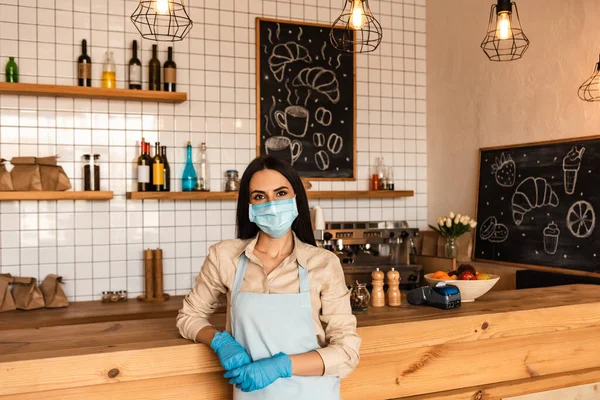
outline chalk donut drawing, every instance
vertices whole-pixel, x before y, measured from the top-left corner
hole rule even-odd
[[[543,231],[543,235],[544,251],[548,254],[552,255],[556,253],[558,245],[559,240],[560,230],[556,224],[552,221]]]
[[[328,169],[330,165],[329,158],[328,154],[325,151],[321,150],[315,154],[315,162],[318,168],[323,171]]]
[[[308,67],[301,70],[299,74],[293,79],[292,84],[295,87],[307,87],[328,97],[332,103],[337,104],[340,99],[339,86],[337,78],[334,72],[321,67]]]
[[[313,134],[313,143],[315,146],[316,147],[323,147],[325,144],[325,135],[322,133],[317,132]]]
[[[332,133],[329,137],[327,143],[327,147],[332,154],[339,154],[343,147],[343,139],[338,134],[334,133]]]
[[[287,131],[291,136],[300,137],[305,137],[308,128],[309,116],[309,110],[302,106],[294,105],[285,108],[285,111],[276,110],[274,113],[274,118],[279,127]]]
[[[581,165],[582,159],[583,154],[585,150],[585,146],[578,149],[575,145],[567,154],[563,159],[563,169],[564,185],[565,193],[569,194],[573,194],[575,189],[579,170]]]
[[[514,186],[515,182],[516,170],[516,164],[512,159],[510,155],[506,156],[502,152],[500,158],[496,157],[495,162],[492,166],[492,172],[495,176],[496,182],[501,186],[506,187],[510,187]]]
[[[271,71],[278,82],[282,82],[284,77],[285,69],[288,64],[296,61],[300,61],[308,63],[312,63],[312,59],[307,48],[294,42],[279,43],[274,47],[271,55],[268,60],[268,64]]]
[[[566,220],[567,226],[570,232],[577,238],[584,238],[588,237],[592,234],[595,227],[595,213],[593,207],[589,202],[581,200],[574,203],[568,210]]]
[[[512,208],[513,220],[517,226],[523,223],[524,215],[532,209],[548,206],[556,207],[560,204],[556,193],[544,178],[538,178],[528,177],[518,185],[515,192],[512,197]]]
[[[498,223],[496,217],[490,216],[481,224],[480,229],[480,238],[494,243],[502,243],[508,239],[509,231],[505,224]]]
[[[332,115],[331,111],[330,111],[324,107],[321,106],[316,110],[315,115],[315,120],[319,123],[324,126],[329,126],[332,122]]]

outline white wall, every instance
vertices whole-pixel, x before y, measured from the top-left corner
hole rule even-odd
[[[115,191],[115,199],[108,202],[63,201],[57,202],[0,202],[0,271],[43,279],[47,273],[59,273],[66,279],[66,291],[72,300],[98,299],[101,291],[126,289],[132,297],[143,291],[142,249],[160,247],[164,250],[165,290],[172,294],[184,294],[190,288],[211,243],[235,236],[234,202],[125,201],[125,193],[135,188],[134,162],[138,153],[137,143],[141,137],[167,145],[173,174],[178,179],[184,166],[186,141],[191,140],[196,147],[206,139],[213,164],[212,189],[221,188],[223,171],[234,167],[241,172],[255,154],[255,72],[254,25],[256,16],[325,23],[333,21],[341,9],[342,1],[190,0],[189,12],[195,24],[187,40],[174,44],[175,60],[178,66],[178,90],[188,92],[189,101],[178,105],[130,102],[0,95],[0,155],[5,158],[21,155],[45,156],[57,153],[76,190],[82,189],[80,155],[92,152],[102,154],[102,189]],[[415,198],[390,200],[319,200],[328,220],[406,220],[413,226],[425,226],[427,215],[426,139],[425,122],[425,0],[372,1],[372,9],[384,27],[384,41],[376,54],[357,56],[357,112],[358,181],[314,184],[316,189],[368,189],[369,169],[379,155],[395,166],[395,188],[416,190]],[[3,67],[9,56],[17,56],[21,81],[72,85],[81,39],[87,38],[94,64],[93,86],[99,86],[101,57],[108,46],[116,55],[118,87],[124,87],[125,68],[132,39],[137,39],[143,50],[141,58],[145,66],[150,58],[151,41],[141,40],[129,18],[137,3],[133,0],[0,0],[0,62]],[[160,60],[166,59],[166,43],[160,45]],[[180,189],[179,180],[173,186]]]

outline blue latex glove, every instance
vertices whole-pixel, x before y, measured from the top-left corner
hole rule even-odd
[[[219,357],[221,365],[228,371],[251,363],[252,361],[246,350],[226,331],[222,331],[215,334],[211,342],[210,346]]]
[[[292,363],[290,357],[283,353],[278,353],[272,357],[259,360],[250,364],[229,371],[225,373],[224,377],[229,380],[229,384],[235,384],[237,388],[245,392],[253,391],[265,388],[279,378],[288,378],[292,376]]]

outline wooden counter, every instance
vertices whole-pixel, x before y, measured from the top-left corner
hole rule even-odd
[[[409,399],[414,400],[497,399],[571,386],[600,382],[600,293],[598,286],[573,285],[567,286],[517,291],[493,292],[456,310],[443,311],[427,307],[413,307],[404,303],[401,308],[372,309],[357,315],[362,343],[360,365],[350,378],[342,381],[343,400]],[[222,376],[223,372],[216,357],[208,347],[181,339],[175,327],[174,313],[167,317],[0,330],[0,398],[5,399],[165,399],[231,399],[231,389]],[[219,327],[223,326],[223,314],[218,314],[214,323]],[[3,313],[0,319],[10,318],[10,313]]]

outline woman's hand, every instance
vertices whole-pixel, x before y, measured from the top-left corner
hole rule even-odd
[[[245,392],[253,391],[265,388],[279,378],[288,378],[292,376],[292,363],[290,357],[283,353],[278,353],[272,357],[263,359],[227,372],[224,377],[229,380],[229,384],[235,384],[237,388]]]
[[[221,365],[228,371],[238,368],[251,363],[252,361],[246,350],[226,331],[215,333],[213,338],[209,346],[215,351],[219,358]]]

